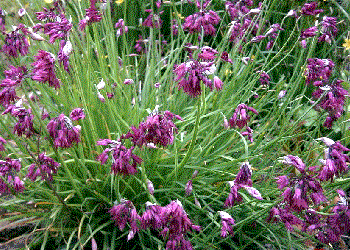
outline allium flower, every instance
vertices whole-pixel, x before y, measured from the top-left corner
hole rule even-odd
[[[139,226],[141,218],[137,213],[136,209],[131,201],[122,198],[119,204],[115,204],[109,211],[110,214],[116,225],[118,226],[119,230],[123,231],[127,223],[130,225],[130,228],[128,236],[128,240],[132,239],[134,236],[139,230]]]
[[[258,112],[253,108],[246,105],[242,103],[243,104],[239,104],[235,110],[233,116],[230,118],[229,123],[232,128],[235,127],[242,128],[246,126],[251,117],[248,115],[248,111],[250,111],[254,113],[254,114],[258,114]]]
[[[6,12],[0,8],[0,31],[5,31],[5,18]]]
[[[291,165],[295,167],[298,171],[303,172],[305,171],[306,166],[303,162],[298,156],[288,155],[282,158],[284,159],[280,162],[287,165]]]
[[[175,19],[173,19],[172,24],[172,32],[174,36],[177,36],[178,34],[179,25],[177,20]]]
[[[162,211],[164,208],[158,205],[154,204],[153,204],[150,202],[146,202],[146,210],[143,214],[141,218],[141,227],[142,229],[151,228],[156,230],[161,228],[163,223],[162,220],[161,216],[163,212]]]
[[[63,64],[64,68],[67,72],[71,72],[69,70],[69,56],[71,53],[73,49],[72,50],[72,45],[70,41],[61,40],[60,43],[60,49],[58,53],[58,59],[61,64]]]
[[[15,67],[11,65],[10,65],[8,70],[4,71],[4,75],[7,77],[1,81],[0,86],[0,104],[4,107],[8,107],[9,105],[14,103],[20,97],[18,97],[16,92],[16,88],[20,86],[23,79],[27,71],[26,67]]]
[[[56,16],[53,22],[49,22],[45,24],[44,23],[43,29],[44,27],[44,34],[48,35],[50,37],[49,40],[50,43],[54,43],[57,39],[62,39],[66,40],[73,26],[71,22],[67,19],[63,13],[59,14],[61,15]]]
[[[158,14],[151,13],[154,12],[150,9],[146,9],[145,12],[150,13],[143,23],[142,24],[143,26],[151,28],[160,28],[162,24],[162,21],[159,15],[163,13],[161,11],[158,16]]]
[[[321,86],[324,84],[328,82],[330,76],[331,76],[334,66],[335,66],[332,60],[328,59],[309,58],[308,60],[307,69],[306,69],[304,74],[306,78],[306,83],[308,84],[312,84],[315,86]]]
[[[324,16],[322,21],[321,24],[321,35],[318,39],[318,41],[324,41],[330,44],[332,40],[336,35],[338,31],[337,24],[337,19],[336,17],[332,17]]]
[[[317,31],[318,33],[318,28],[315,26],[308,28],[302,31],[300,37],[302,39],[304,39],[316,36]]]
[[[0,136],[0,151],[4,151],[5,150],[4,145],[5,144],[7,143],[5,139]]]
[[[125,23],[123,19],[119,19],[117,23],[115,25],[116,30],[117,28],[116,35],[117,37],[121,36],[123,34],[128,32],[128,28],[129,27],[125,26]]]
[[[212,61],[217,58],[218,51],[208,46],[204,46],[203,48],[202,46],[200,53],[198,54],[198,58],[203,60],[206,61]]]
[[[23,192],[24,188],[24,184],[17,175],[17,174],[21,169],[21,164],[20,160],[7,158],[4,160],[0,160],[0,176],[3,178],[0,178],[0,193],[3,194],[12,194],[12,190],[17,193]]]
[[[38,178],[36,177],[41,177],[42,180],[47,181],[45,180],[52,181],[53,179],[53,175],[57,173],[58,167],[61,165],[55,161],[51,158],[45,155],[45,153],[40,153],[42,154],[39,154],[37,159],[35,163],[31,164],[29,167],[27,176],[30,180],[34,181]],[[37,165],[39,164],[40,166]]]
[[[56,77],[55,70],[55,60],[56,60],[54,55],[48,52],[41,50],[39,50],[37,55],[35,57],[34,55],[35,61],[32,65],[33,67],[33,74],[32,78],[33,80],[45,83],[46,82],[52,87],[56,89],[60,87],[60,80]]]
[[[124,82],[125,85],[129,85],[134,84],[134,80],[132,79],[125,79]]]
[[[193,181],[191,178],[186,184],[185,189],[186,195],[190,195],[192,193],[193,187]]]
[[[270,76],[264,71],[262,71],[260,72],[260,76],[259,80],[261,85],[269,85],[270,81]]]
[[[121,137],[121,139],[126,139],[131,138],[132,142],[136,145],[140,147],[149,143],[153,143],[156,145],[164,146],[165,147],[169,145],[173,144],[174,138],[174,133],[177,133],[177,128],[173,122],[174,118],[179,120],[183,119],[179,116],[174,114],[168,111],[165,111],[164,114],[158,113],[149,115],[145,122],[141,122],[138,127],[131,127],[131,131]]]
[[[91,25],[93,23],[101,21],[102,17],[100,12],[97,9],[95,5],[97,0],[90,0],[90,6],[89,8],[84,11],[86,11],[86,15],[84,19],[82,19],[79,23],[79,28],[82,32],[86,27],[87,25]]]
[[[178,88],[181,89],[192,97],[196,97],[201,94],[201,82],[212,90],[214,83],[207,75],[214,73],[213,70],[215,66],[213,62],[200,62],[196,60],[192,60],[185,63],[175,66],[174,71],[176,76],[175,81],[178,82]]]
[[[201,11],[187,17],[186,18],[184,22],[183,27],[184,30],[189,32],[190,33],[197,33],[201,34],[203,30],[204,36],[215,36],[216,32],[216,30],[215,26],[219,24],[221,19],[220,18],[217,13],[211,10],[207,11]]]
[[[150,194],[153,195],[154,195],[154,187],[153,183],[149,180],[147,180],[147,188]]]
[[[143,39],[141,35],[139,35],[139,39],[137,40],[135,45],[134,47],[137,53],[140,54],[146,53],[146,48],[145,44],[148,40]]]
[[[75,121],[78,120],[85,119],[85,115],[84,110],[80,108],[75,108],[77,109],[73,109],[70,114],[70,116],[71,120]]]
[[[1,49],[1,51],[5,53],[7,56],[12,57],[18,57],[20,53],[23,56],[27,55],[29,50],[28,51],[29,45],[28,40],[26,36],[27,35],[29,34],[28,30],[25,28],[23,24],[21,24],[17,26],[13,32],[7,33],[5,38],[4,43]],[[19,32],[22,31],[22,33]]]
[[[325,150],[325,160],[322,160],[323,166],[321,171],[318,176],[319,179],[323,181],[333,180],[334,176],[338,177],[342,174],[347,172],[348,168],[347,163],[350,163],[350,157],[342,152],[346,151],[350,151],[350,149],[349,149],[345,147],[338,141],[332,144],[327,148]]]
[[[312,2],[310,3],[305,3],[303,7],[301,9],[301,14],[308,16],[312,15],[313,16],[317,15],[318,14],[323,12],[323,10],[321,9],[315,9],[318,7],[318,3],[316,2]]]
[[[13,105],[9,105],[6,110],[2,113],[3,115],[9,113],[14,117],[18,118],[17,122],[14,126],[14,133],[20,136],[24,135],[28,138],[34,133],[33,122],[34,115],[32,114],[31,109],[26,109],[22,107],[17,107]]]
[[[226,62],[228,62],[232,64],[233,64],[233,62],[229,57],[229,56],[228,52],[224,51],[223,53],[222,51],[221,58],[222,60]]]
[[[60,116],[54,118],[48,123],[47,128],[48,131],[50,135],[54,140],[54,145],[55,147],[68,148],[72,147],[74,143],[79,143],[80,141],[80,130],[78,127],[74,127],[72,124],[71,120],[63,114],[58,115]]]
[[[222,227],[221,230],[221,237],[225,238],[226,237],[230,234],[233,235],[233,227],[235,224],[235,222],[233,218],[226,212],[222,211],[218,211],[219,214],[221,218]]]
[[[291,212],[288,208],[277,207],[273,207],[270,211],[269,215],[267,219],[268,222],[279,222],[279,221],[283,222],[286,227],[289,231],[293,231],[293,225],[302,225],[303,223],[303,221],[299,218],[293,214]]]
[[[137,165],[141,164],[142,159],[133,153],[134,147],[127,148],[118,141],[108,140],[109,139],[98,140],[97,145],[109,146],[103,152],[103,153],[98,156],[98,160],[103,164],[107,162],[110,153],[111,159],[111,172],[115,174],[130,175],[136,174],[137,170]]]
[[[332,128],[333,122],[339,119],[344,111],[345,99],[349,94],[347,90],[342,87],[342,80],[336,80],[331,84],[325,87],[328,89],[320,88],[312,93],[313,97],[316,99],[322,98],[318,104],[317,104],[316,108],[321,108],[328,113],[326,120],[323,125],[327,128]],[[325,90],[328,92],[324,95]]]

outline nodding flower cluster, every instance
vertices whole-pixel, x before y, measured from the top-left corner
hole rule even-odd
[[[29,31],[27,30],[23,24],[19,24],[12,32],[7,33],[3,31],[1,31],[5,36],[4,43],[1,49],[1,51],[7,55],[9,57],[18,57],[20,53],[23,56],[27,55],[29,51],[29,47],[28,38],[25,36],[29,35]]]
[[[216,28],[214,27],[219,24],[221,20],[219,16],[215,11],[211,10],[206,10],[210,2],[211,1],[205,0],[207,1],[202,1],[196,0],[196,5],[199,10],[200,11],[186,17],[183,26],[184,31],[186,31],[190,33],[198,33],[200,38],[202,33],[202,31],[204,36],[215,36],[216,32]],[[203,2],[203,4],[200,3]]]
[[[58,115],[60,116],[51,119],[47,126],[47,130],[48,130],[50,136],[52,137],[54,141],[53,143],[56,148],[58,147],[65,148],[69,148],[73,146],[73,144],[81,142],[80,141],[80,128],[74,126],[69,118],[63,114]]]
[[[257,199],[261,200],[263,199],[259,191],[256,189],[252,187],[252,181],[251,177],[252,175],[252,171],[251,167],[248,162],[244,162],[241,166],[239,171],[234,181],[227,182],[230,186],[230,192],[228,197],[225,202],[225,207],[231,207],[238,203],[242,201],[242,197],[238,192],[239,189],[243,188],[252,196]]]
[[[6,110],[1,114],[3,115],[8,113],[10,114],[14,117],[18,118],[18,120],[14,126],[14,133],[20,136],[24,135],[28,138],[32,136],[35,132],[33,126],[33,120],[34,116],[32,113],[31,109],[26,109],[22,107],[18,107],[14,105],[9,105]]]
[[[235,110],[233,115],[228,122],[230,127],[233,128],[237,128],[242,129],[243,127],[247,130],[241,133],[243,136],[247,136],[250,141],[253,142],[253,138],[252,135],[253,131],[248,125],[248,123],[251,117],[249,116],[248,111],[250,111],[254,113],[254,114],[258,114],[258,113],[254,108],[250,107],[245,104],[241,103],[243,104],[239,104]]]
[[[312,94],[313,98],[319,101],[315,107],[317,109],[321,109],[325,110],[328,114],[325,121],[323,125],[327,128],[332,128],[334,121],[338,120],[341,116],[344,111],[345,99],[348,95],[348,91],[344,89],[341,83],[344,81],[340,80],[335,80],[330,83],[330,78],[333,72],[334,64],[331,60],[327,59],[310,58],[308,60],[308,64],[304,74],[306,78],[306,83],[311,84],[317,88]]]
[[[176,200],[164,207],[148,202],[146,204],[146,210],[141,217],[139,216],[132,202],[128,200],[122,199],[121,202],[113,206],[109,211],[112,217],[119,229],[123,230],[128,222],[130,228],[128,236],[128,240],[132,239],[137,232],[141,230],[153,229],[159,231],[160,235],[167,241],[166,248],[167,250],[176,249],[188,250],[193,248],[191,244],[186,238],[186,234],[192,230],[200,231],[200,226],[194,225],[188,217],[180,201]]]
[[[221,90],[223,84],[221,80],[215,75],[212,80],[209,76],[214,74],[216,69],[215,63],[214,61],[217,57],[218,52],[214,49],[210,47],[206,46],[202,48],[198,54],[198,59],[193,59],[193,49],[197,51],[197,47],[192,46],[189,43],[187,46],[189,52],[189,56],[190,60],[179,65],[175,65],[173,71],[176,76],[175,81],[178,82],[178,88],[181,89],[191,97],[196,97],[200,95],[202,91],[201,82],[211,90],[215,87],[217,90]]]
[[[55,161],[51,158],[45,155],[45,153],[42,153],[38,155],[38,156],[35,163],[31,164],[29,167],[27,176],[30,180],[35,181],[40,176],[42,180],[51,182],[53,179],[53,174],[56,174],[60,164]]]
[[[0,86],[0,104],[5,108],[12,104],[17,100],[19,99],[16,92],[16,88],[20,86],[24,77],[27,72],[27,71],[26,67],[15,67],[11,65],[10,65],[8,70],[4,70],[4,74],[6,78],[1,81]]]
[[[179,116],[174,114],[169,111],[162,113],[156,111],[147,117],[145,121],[140,123],[138,127],[132,126],[129,132],[121,136],[119,140],[116,141],[107,139],[98,140],[97,145],[108,146],[98,158],[101,164],[105,164],[109,158],[109,154],[111,154],[112,171],[114,174],[131,175],[135,174],[137,171],[137,165],[141,164],[142,159],[133,153],[136,146],[140,148],[147,146],[155,147],[156,145],[165,147],[172,144],[174,139],[174,133],[177,133],[177,128],[173,122],[174,118],[181,120],[183,119]],[[133,143],[132,147],[128,148],[123,145],[123,141],[128,139]]]
[[[162,24],[162,20],[161,20],[160,16],[163,12],[162,11],[158,14],[153,13],[153,10],[151,9],[146,9],[145,12],[150,13],[143,23],[141,24],[146,27],[159,29],[160,28]]]
[[[100,22],[102,19],[101,13],[97,10],[96,5],[97,0],[90,0],[90,6],[89,8],[84,11],[86,11],[86,15],[84,19],[80,20],[79,24],[79,28],[81,31],[85,30],[85,29],[87,25],[91,25],[93,23]]]
[[[350,230],[350,213],[348,200],[345,194],[342,190],[338,190],[341,202],[337,204],[327,213],[318,213],[321,204],[325,203],[329,204],[324,194],[320,181],[333,180],[334,176],[338,176],[347,171],[347,167],[346,163],[349,162],[350,158],[341,152],[350,151],[339,143],[324,137],[319,139],[327,145],[325,160],[320,160],[323,164],[320,171],[320,167],[316,166],[308,168],[299,157],[290,155],[283,157],[282,163],[293,166],[298,170],[299,174],[291,174],[288,176],[278,176],[277,181],[278,187],[282,192],[283,201],[277,206],[271,209],[267,221],[272,222],[282,221],[288,230],[294,230],[294,226],[301,226],[301,230],[312,234],[324,244],[334,243],[340,240],[341,236],[347,234]],[[312,175],[313,172],[320,172],[317,176]]]
[[[19,193],[23,191],[24,189],[24,184],[17,175],[17,174],[21,169],[21,164],[20,160],[15,159],[5,158],[5,160],[0,160],[0,193],[3,194],[8,194]]]
[[[3,138],[0,136],[0,151],[4,151],[5,150],[4,145],[5,144],[8,142]]]

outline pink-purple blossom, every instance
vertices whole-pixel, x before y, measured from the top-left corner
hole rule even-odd
[[[222,211],[218,211],[219,214],[221,218],[221,222],[222,226],[221,231],[221,237],[225,238],[226,237],[230,234],[231,235],[233,235],[233,228],[235,224],[235,222],[233,218],[226,212]]]
[[[75,108],[77,109],[73,109],[70,114],[71,121],[72,119],[73,121],[85,119],[85,114],[83,109],[81,108]]]
[[[90,6],[89,8],[84,11],[86,11],[86,15],[84,19],[80,20],[79,24],[79,28],[81,31],[85,30],[85,29],[87,25],[91,25],[93,23],[99,22],[102,20],[102,16],[100,12],[98,10],[96,6],[96,1],[98,0],[90,0]]]
[[[128,32],[128,28],[129,27],[125,26],[125,23],[123,19],[119,19],[117,23],[115,25],[116,31],[117,29],[116,34],[117,38],[118,37]]]
[[[20,136],[24,135],[28,138],[32,136],[35,132],[33,126],[33,122],[34,116],[32,113],[31,109],[26,109],[22,107],[17,107],[14,105],[9,105],[6,109],[2,114],[3,115],[9,113],[14,117],[18,119],[14,126],[14,130],[13,128],[14,133]]]
[[[323,10],[321,9],[317,9],[318,5],[318,3],[316,2],[313,2],[309,3],[305,3],[301,9],[301,14],[308,16],[314,16],[318,14],[323,12]]]
[[[9,57],[15,57],[15,58],[19,56],[19,54],[23,56],[27,55],[29,51],[29,47],[28,38],[25,36],[29,34],[29,31],[25,28],[23,24],[19,24],[18,27],[16,27],[14,31],[8,33],[4,33],[5,35],[4,43],[1,49],[1,51],[7,55]]]
[[[31,180],[34,181],[40,176],[42,180],[47,181],[52,181],[53,179],[53,175],[56,174],[60,164],[50,157],[46,156],[45,152],[38,155],[38,156],[34,163],[29,166],[28,171],[27,177]]]
[[[24,184],[17,174],[20,172],[21,168],[21,164],[20,160],[8,158],[3,159],[5,160],[0,160],[0,176],[3,178],[0,178],[0,193],[3,194],[13,194],[13,192],[18,193],[19,193],[23,192],[24,188]]]
[[[0,136],[0,151],[4,151],[5,150],[4,145],[5,144],[8,142],[3,138]]]
[[[47,130],[48,130],[50,136],[52,137],[54,146],[57,148],[58,147],[65,148],[69,148],[76,144],[80,142],[80,130],[79,128],[74,126],[69,118],[63,114],[58,115],[60,116],[51,119],[47,126]]]

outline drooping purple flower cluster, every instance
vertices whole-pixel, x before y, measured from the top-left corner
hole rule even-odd
[[[4,151],[5,150],[4,145],[5,144],[8,142],[3,138],[0,136],[0,151]]]
[[[253,131],[248,125],[248,123],[251,117],[249,116],[248,111],[250,111],[254,113],[254,114],[258,114],[258,113],[254,108],[250,107],[243,103],[238,105],[234,112],[233,116],[230,118],[229,122],[229,126],[232,128],[237,128],[242,129],[243,127],[247,130],[241,133],[243,136],[247,136],[250,141],[253,142],[253,140],[252,135]]]
[[[67,72],[70,72],[69,67],[69,56],[72,52],[73,49],[72,46],[71,42],[68,40],[69,41],[63,40],[61,40],[60,43],[60,49],[58,53],[58,58],[59,62],[62,66],[62,63],[64,68]]]
[[[8,33],[2,32],[5,36],[4,43],[1,49],[1,51],[7,55],[9,57],[15,57],[15,58],[19,56],[19,54],[23,56],[27,55],[29,51],[29,47],[28,38],[25,36],[29,34],[29,32],[25,27],[23,24],[19,24],[14,30],[14,31]]]
[[[9,105],[14,103],[20,97],[18,97],[16,92],[16,88],[20,86],[23,79],[27,71],[26,67],[15,67],[11,65],[10,65],[8,70],[4,71],[4,74],[6,78],[1,81],[0,88],[0,104],[4,107],[8,107]]]
[[[218,211],[219,214],[221,218],[221,222],[222,226],[221,231],[221,237],[225,238],[226,237],[230,234],[233,235],[233,227],[235,224],[235,222],[233,218],[226,212],[222,211]]]
[[[132,239],[134,236],[139,230],[139,226],[141,218],[137,213],[136,209],[131,201],[125,199],[121,199],[120,203],[117,204],[112,207],[109,211],[110,214],[115,223],[121,231],[124,230],[124,229],[127,224],[127,222],[130,226],[130,228],[128,236],[128,240]]]
[[[48,35],[49,37],[49,41],[50,43],[54,43],[57,39],[60,39],[67,40],[70,32],[73,26],[72,24],[66,17],[63,13],[60,13],[60,14],[56,16],[53,22],[47,22],[47,23],[43,25],[44,34]]]
[[[153,10],[151,9],[146,9],[145,12],[150,13],[147,18],[146,18],[142,24],[143,26],[151,28],[159,29],[161,27],[162,23],[162,21],[160,17],[160,13],[161,14],[164,12],[160,12],[159,14],[153,13]]]
[[[125,23],[123,19],[119,19],[117,23],[115,25],[116,30],[117,28],[116,35],[117,37],[121,36],[123,34],[128,32],[128,28],[129,27],[125,26]]]
[[[198,59],[194,59],[192,53],[193,53],[192,48],[188,48],[190,60],[179,65],[175,66],[173,71],[176,76],[175,81],[178,82],[178,88],[183,90],[186,93],[192,97],[196,97],[200,95],[202,91],[201,86],[201,82],[211,90],[215,87],[218,91],[222,89],[222,82],[219,78],[214,76],[213,80],[209,76],[214,74],[216,67],[214,61],[217,57],[218,52],[214,49],[205,45],[200,51],[198,55]]]
[[[238,192],[239,189],[243,188],[253,197],[257,199],[262,200],[263,199],[259,191],[256,189],[252,187],[252,181],[251,177],[252,175],[252,171],[251,167],[248,162],[244,162],[241,166],[239,171],[234,181],[232,181],[228,182],[230,186],[230,192],[228,197],[225,202],[225,207],[231,207],[235,205],[236,203],[240,203],[242,200],[242,196]]]
[[[101,13],[97,10],[96,3],[97,0],[90,0],[90,6],[87,10],[86,8],[86,15],[84,19],[80,20],[79,24],[79,28],[82,32],[86,27],[87,25],[91,25],[93,23],[100,22],[102,19]]]
[[[70,114],[71,121],[72,119],[73,121],[85,119],[85,115],[84,110],[80,108],[75,108],[77,109],[73,109]]]
[[[350,151],[349,149],[342,145],[339,141],[335,142],[328,138],[323,137],[319,139],[324,142],[328,146],[325,150],[325,159],[321,160],[322,166],[320,171],[317,177],[322,181],[326,181],[330,180],[332,181],[334,177],[338,177],[340,176],[348,171],[348,167],[347,163],[350,163],[350,157],[342,152],[346,152]]]
[[[181,120],[183,119],[179,116],[174,114],[169,111],[165,111],[164,113],[159,113],[158,111],[154,111],[154,113],[147,117],[145,121],[140,123],[138,127],[132,126],[129,132],[122,135],[118,141],[106,139],[98,140],[97,145],[108,146],[98,158],[101,164],[105,164],[111,153],[112,159],[112,172],[115,174],[132,175],[137,172],[137,165],[141,164],[142,159],[133,153],[136,146],[140,148],[145,147],[155,147],[156,145],[165,147],[173,143],[174,135],[178,130],[173,121],[175,118]],[[123,140],[127,140],[129,138],[134,145],[127,149],[123,144]]]
[[[216,28],[214,27],[219,24],[221,20],[219,16],[215,11],[211,10],[206,10],[210,2],[210,1],[207,0],[203,2],[202,6],[201,3],[202,1],[196,0],[196,5],[199,10],[200,11],[186,17],[183,26],[184,31],[186,31],[190,33],[198,33],[200,37],[202,33],[202,31],[204,36],[215,36],[216,32]]]
[[[128,139],[130,138],[134,145],[136,145],[140,147],[145,146],[150,143],[157,145],[166,147],[167,146],[173,144],[174,137],[174,133],[177,133],[177,129],[173,121],[175,118],[183,121],[181,117],[172,113],[168,111],[165,111],[164,114],[158,113],[148,116],[144,122],[141,122],[137,128],[133,126],[131,127],[131,131],[121,137],[123,139]]]
[[[23,192],[24,188],[24,184],[17,174],[21,169],[21,164],[20,160],[8,158],[4,159],[6,160],[0,160],[0,193],[3,194],[12,194],[13,192],[18,193]]]
[[[318,39],[319,42],[324,41],[330,44],[331,44],[332,40],[333,39],[334,39],[338,31],[337,24],[337,19],[336,17],[332,17],[324,16],[322,21],[321,22],[321,30],[320,28],[321,33],[320,37]]]
[[[260,77],[259,80],[260,84],[264,86],[268,86],[270,82],[270,78],[271,80],[270,76],[264,71],[260,71],[262,72],[258,72],[260,73]]]
[[[301,9],[301,14],[307,16],[314,16],[318,14],[323,12],[323,10],[321,9],[317,9],[318,5],[318,3],[316,2],[313,2],[309,3],[305,3]]]
[[[56,89],[60,87],[60,80],[56,77],[55,70],[55,62],[56,60],[54,55],[48,52],[40,49],[35,57],[34,55],[35,61],[32,65],[33,66],[32,79],[36,81],[44,83],[47,82],[50,86],[55,88]]]
[[[33,126],[33,122],[34,116],[31,111],[31,109],[26,109],[22,107],[18,107],[14,105],[9,105],[5,111],[1,114],[3,115],[8,113],[12,115],[13,117],[18,118],[18,120],[14,126],[14,133],[20,136],[24,135],[28,138],[32,136],[35,132]]]
[[[60,116],[51,119],[47,126],[47,131],[48,129],[49,135],[54,139],[53,143],[56,148],[58,147],[65,148],[69,148],[73,146],[73,144],[81,142],[80,141],[80,128],[74,126],[69,118],[63,114],[58,115]]]
[[[102,139],[97,142],[97,145],[108,146],[103,152],[103,153],[98,156],[98,160],[103,164],[105,164],[109,157],[109,153],[111,156],[111,172],[115,174],[121,174],[125,176],[129,175],[133,175],[137,173],[137,165],[141,164],[142,159],[133,153],[135,147],[127,148],[119,141],[117,141],[106,139]]]
[[[56,174],[60,164],[58,163],[53,159],[45,155],[45,153],[41,153],[36,160],[36,162],[30,165],[28,169],[28,173],[26,177],[28,177],[30,180],[35,181],[40,176],[42,180],[51,182],[53,179],[53,175]]]
[[[317,87],[318,86],[322,86],[327,83],[332,73],[334,66],[335,66],[333,61],[329,59],[308,58],[308,62],[307,67],[304,74],[306,78],[306,82],[307,84],[311,84]]]
[[[180,201],[176,200],[164,207],[149,203],[147,204],[147,208],[141,218],[141,225],[143,229],[150,228],[160,231],[160,235],[165,239],[167,239],[166,250],[176,249],[192,249],[191,243],[185,238],[187,233],[191,231],[191,230],[200,231],[200,226],[194,225],[188,217]]]

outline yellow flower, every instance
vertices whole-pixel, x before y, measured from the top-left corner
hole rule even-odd
[[[125,1],[123,0],[116,0],[115,3],[117,4],[121,4]]]
[[[350,50],[350,39],[345,39],[345,44],[344,42],[343,46],[346,50]]]
[[[52,3],[54,1],[52,0],[44,0],[45,3]]]

